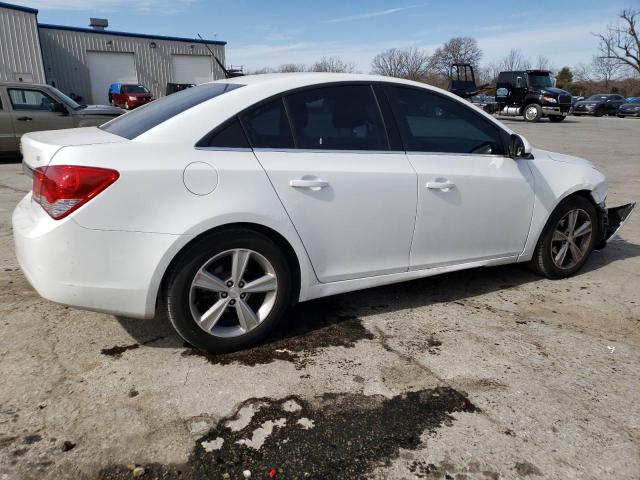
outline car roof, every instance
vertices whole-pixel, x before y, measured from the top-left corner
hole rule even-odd
[[[392,77],[364,74],[315,72],[297,72],[291,73],[261,74],[236,77],[210,82],[210,84],[233,84],[243,86],[201,103],[165,121],[137,137],[137,141],[168,141],[193,143],[193,137],[203,138],[214,126],[220,124],[239,112],[257,103],[300,88],[354,82],[370,83],[381,82],[415,87],[431,91],[463,103],[461,98],[449,92],[428,84]],[[479,108],[479,113],[508,132],[513,133],[510,129]],[[215,103],[215,108],[210,108]]]
[[[0,86],[13,87],[24,87],[22,88],[29,87],[50,88],[50,85],[46,84],[39,83],[19,82],[14,82],[0,81]]]

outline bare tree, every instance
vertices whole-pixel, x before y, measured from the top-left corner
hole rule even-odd
[[[502,60],[500,65],[503,70],[507,71],[520,70],[524,70],[529,69],[531,65],[529,61],[525,58],[521,50],[515,49],[511,49],[507,54]]]
[[[321,59],[313,64],[310,70],[314,72],[322,72],[345,73],[352,73],[355,69],[355,65],[352,63],[346,63],[338,57],[332,56],[327,57],[323,56]]]
[[[449,75],[451,65],[455,63],[468,63],[477,67],[483,54],[475,39],[470,37],[453,37],[441,47],[438,47],[431,58],[431,63],[430,67],[434,70],[444,75]]]
[[[271,67],[264,67],[251,71],[249,71],[248,74],[254,75],[258,74],[262,74],[275,73],[276,71],[277,70]]]
[[[283,64],[278,67],[277,71],[281,73],[303,72],[307,71],[307,67],[303,64]]]
[[[539,55],[536,61],[536,68],[540,70],[551,70],[550,61],[547,57],[543,55]]]
[[[382,75],[409,79],[414,80],[419,80],[426,74],[429,64],[429,57],[426,52],[413,48],[402,50],[394,48],[381,53],[375,56],[372,62],[372,73]]]
[[[591,63],[591,70],[599,80],[603,80],[605,88],[609,88],[609,84],[618,74],[623,67],[623,64],[619,60],[606,57],[594,56]]]
[[[619,20],[617,24],[608,26],[607,32],[595,35],[600,39],[600,49],[601,57],[615,61],[621,64],[626,64],[640,74],[640,38],[637,29],[637,17],[640,16],[640,12],[632,9],[624,9],[619,16]]]

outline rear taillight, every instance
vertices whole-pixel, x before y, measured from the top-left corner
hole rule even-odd
[[[57,220],[62,219],[97,195],[113,183],[119,178],[119,173],[115,170],[93,167],[61,165],[36,168],[33,172],[33,198],[52,218]]]

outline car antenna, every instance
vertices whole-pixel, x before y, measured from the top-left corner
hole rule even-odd
[[[222,70],[224,74],[226,79],[230,78],[235,77],[242,75],[241,73],[235,72],[230,72],[220,61],[203,38],[198,32],[197,35],[200,40],[201,40],[214,59],[218,65]]]

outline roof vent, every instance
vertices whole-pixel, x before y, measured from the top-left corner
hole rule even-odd
[[[107,26],[108,28],[108,19],[93,18],[89,18],[89,26],[94,29],[97,30],[104,30]]]

